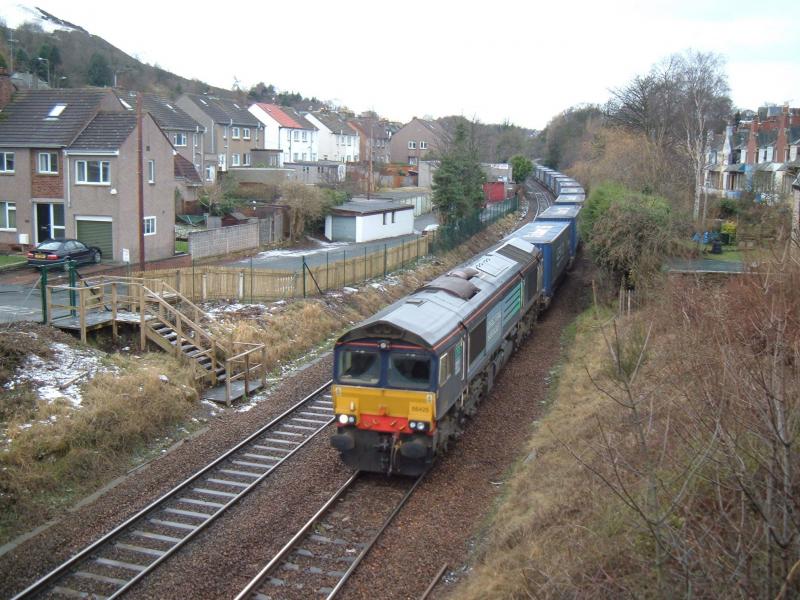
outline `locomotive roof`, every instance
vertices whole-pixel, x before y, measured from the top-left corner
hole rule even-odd
[[[445,340],[457,327],[480,308],[493,293],[514,281],[522,270],[540,260],[541,253],[535,246],[523,240],[515,238],[507,238],[488,250],[434,280],[408,296],[394,303],[363,322],[342,336],[339,342],[368,338],[386,338],[397,339],[431,348]]]

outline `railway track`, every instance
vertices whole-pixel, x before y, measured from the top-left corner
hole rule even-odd
[[[33,598],[116,598],[149,574],[271,474],[275,469],[333,422],[334,416],[328,382],[253,434],[120,525],[15,596],[13,600]]]
[[[284,600],[314,598],[333,599],[422,480],[425,474],[417,478],[388,478],[384,475],[356,472],[320,509],[270,561],[238,595],[235,600]]]

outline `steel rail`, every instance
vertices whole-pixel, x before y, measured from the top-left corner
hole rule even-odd
[[[298,544],[309,531],[332,506],[335,502],[345,494],[362,475],[362,471],[356,471],[323,505],[259,572],[235,598],[235,600],[245,600],[253,595],[264,582],[267,576]],[[427,473],[427,471],[418,477],[410,489],[406,492],[380,527],[366,544],[325,598],[330,600],[335,597],[369,551],[374,545],[422,481]]]
[[[257,438],[266,433],[304,405],[312,401],[330,387],[332,379],[301,400],[235,446],[167,492],[109,532],[51,571],[12,598],[12,600],[22,600],[44,591],[46,587],[65,575],[69,575],[71,568],[116,537],[126,532],[132,525],[175,497],[188,486],[249,445]],[[198,525],[189,533],[112,594],[106,597],[110,599],[117,597],[143,578],[171,556],[228,510],[234,504],[275,471],[276,468],[295,453],[334,421],[334,417],[330,417],[318,430],[300,443],[234,497],[221,506],[202,523]]]

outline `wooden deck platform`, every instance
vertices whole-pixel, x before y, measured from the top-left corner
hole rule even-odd
[[[203,391],[201,397],[204,400],[210,400],[219,403],[226,404],[226,385],[222,384],[212,388],[209,388]],[[231,390],[230,401],[232,402],[244,397],[244,381],[239,381],[231,382]],[[248,385],[248,396],[262,388],[261,379],[254,381],[250,381]]]
[[[113,314],[111,310],[105,311],[90,312],[86,314],[86,330],[95,330],[112,325],[113,318]],[[80,316],[72,316],[68,315],[56,317],[52,319],[51,324],[56,327],[66,330],[72,330],[81,331]],[[140,316],[138,313],[134,313],[123,311],[118,311],[116,319],[117,323],[140,323]],[[153,318],[149,316],[145,318]]]

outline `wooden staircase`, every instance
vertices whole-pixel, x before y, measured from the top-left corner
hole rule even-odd
[[[223,341],[207,327],[211,320],[208,314],[171,286],[159,279],[101,276],[93,279],[81,279],[77,286],[48,285],[46,290],[48,311],[48,322],[64,328],[81,330],[81,341],[86,341],[87,330],[111,325],[116,339],[118,322],[137,323],[140,328],[140,347],[145,348],[148,339],[165,351],[190,362],[195,368],[196,378],[212,388],[204,393],[204,397],[230,405],[232,401],[262,387],[266,381],[266,352],[264,344]],[[72,316],[52,318],[54,308],[68,310]],[[53,302],[53,292],[70,299],[67,304]]]

